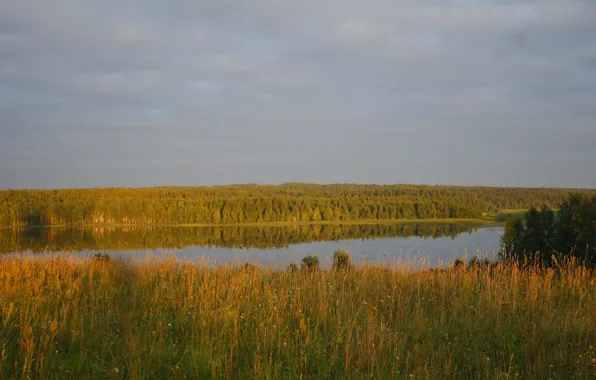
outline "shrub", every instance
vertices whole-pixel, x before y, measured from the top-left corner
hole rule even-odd
[[[486,268],[490,267],[491,263],[489,259],[485,257],[486,258],[481,259],[477,256],[475,256],[468,262],[467,266],[470,268],[479,267]]]
[[[451,267],[455,269],[461,268],[465,268],[465,261],[462,259],[459,258],[452,262]]]
[[[469,260],[467,267],[478,267],[482,264],[481,263],[480,259],[476,256]]]
[[[303,258],[301,267],[310,271],[315,271],[319,269],[319,258],[316,256],[312,255],[308,255]]]
[[[102,262],[110,262],[111,260],[110,256],[108,254],[104,253],[96,253],[93,255],[93,259]]]
[[[333,269],[336,270],[346,270],[350,268],[351,266],[351,258],[348,252],[344,249],[339,249],[341,250],[336,251],[333,256]]]

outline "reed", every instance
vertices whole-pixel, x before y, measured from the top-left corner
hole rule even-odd
[[[217,266],[155,257],[126,261],[102,257],[82,258],[74,256],[23,256],[0,257],[0,378],[130,378],[134,379],[179,378],[297,379],[302,378],[412,378],[416,379],[589,378],[596,376],[596,277],[592,271],[570,263],[551,269],[521,269],[508,265],[461,265],[455,268],[410,270],[400,265],[359,265],[347,270],[274,270],[252,265]]]

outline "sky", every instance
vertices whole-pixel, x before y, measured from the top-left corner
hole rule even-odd
[[[596,0],[303,0],[299,1],[269,0],[128,0],[1,0],[0,5],[0,188],[40,188],[193,185],[301,182],[330,183],[393,183],[596,188]]]

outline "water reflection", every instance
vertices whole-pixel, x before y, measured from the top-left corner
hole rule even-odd
[[[387,264],[397,263],[400,267],[404,264],[417,266],[423,258],[427,267],[432,267],[449,265],[452,260],[459,257],[479,255],[483,257],[495,258],[498,253],[500,236],[503,232],[503,227],[492,227],[490,228],[481,228],[452,237],[445,236],[433,238],[416,236],[332,241],[320,241],[291,245],[287,247],[266,249],[246,249],[215,247],[188,247],[178,250],[159,250],[150,252],[159,256],[173,254],[180,258],[192,260],[203,259],[213,261],[215,265],[230,263],[250,263],[262,265],[272,268],[280,268],[285,267],[290,263],[299,264],[301,259],[306,255],[315,255],[319,257],[322,268],[331,268],[332,256],[335,251],[342,248],[347,250],[351,255],[354,262],[358,264],[364,263]],[[136,256],[135,252],[118,252],[124,256]]]
[[[104,227],[82,228],[0,229],[0,253],[25,252],[62,252],[93,251],[122,251],[176,249],[180,250],[186,247],[209,247],[263,249],[277,249],[305,243],[351,240],[364,240],[380,238],[408,238],[413,237],[427,239],[449,238],[453,239],[459,235],[476,231],[481,225],[462,223],[440,224],[426,223],[422,224],[356,224],[342,225],[336,224],[258,227],[253,226],[233,227],[132,227],[120,228]]]

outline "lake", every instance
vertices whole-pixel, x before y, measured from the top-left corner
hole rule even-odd
[[[408,258],[427,258],[429,266],[445,265],[456,257],[480,255],[492,258],[497,254],[503,227],[463,223],[387,223],[383,224],[327,224],[284,226],[188,227],[140,227],[38,228],[0,229],[0,252],[5,254],[26,253],[76,253],[84,255],[99,253],[126,257],[148,254],[163,256],[171,255],[190,260],[204,259],[215,265],[233,262],[248,262],[276,268],[285,266],[292,262],[297,263],[306,255],[314,254],[320,257],[322,267],[329,266],[330,258],[336,250],[343,248],[349,251],[356,262],[384,262]]]

